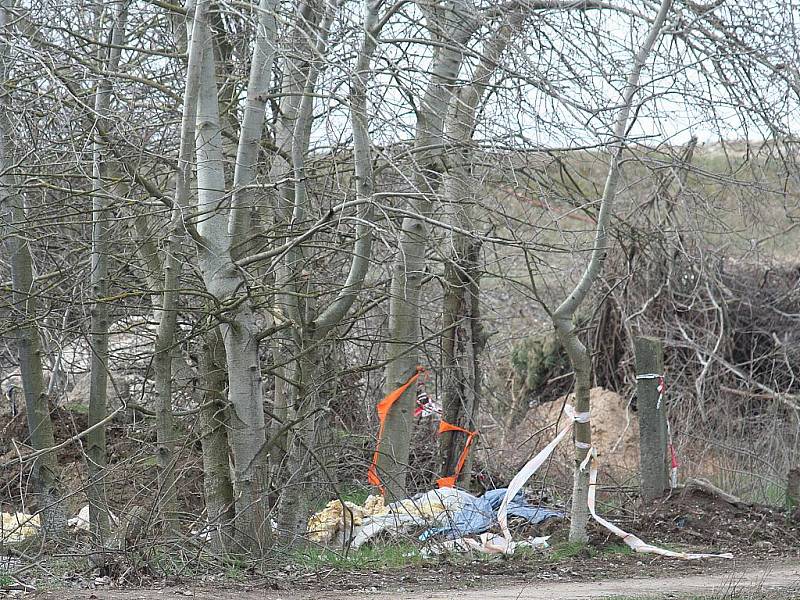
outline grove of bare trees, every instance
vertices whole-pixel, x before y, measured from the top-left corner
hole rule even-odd
[[[727,440],[749,458],[768,455],[774,469],[751,485],[778,484],[800,461],[800,383],[796,379],[800,298],[797,256],[800,75],[794,2],[659,0],[188,0],[183,4],[166,0],[3,0],[0,4],[0,210],[2,233],[0,324],[0,503],[3,509],[41,515],[43,543],[68,544],[67,519],[88,503],[92,560],[103,565],[129,541],[137,519],[147,518],[143,536],[174,544],[201,531],[208,550],[259,559],[304,544],[308,517],[328,501],[367,486],[367,466],[379,441],[375,470],[387,502],[404,499],[450,475],[466,491],[502,486],[521,464],[510,452],[529,409],[570,393],[578,415],[573,438],[574,485],[562,488],[572,541],[587,541],[589,472],[581,466],[593,445],[591,387],[633,394],[632,336],[653,335],[664,341],[673,434],[690,446],[702,437]],[[433,424],[417,414],[420,389],[442,410]],[[379,425],[376,404],[412,379]]]

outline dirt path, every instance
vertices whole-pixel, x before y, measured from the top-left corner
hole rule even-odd
[[[642,596],[671,597],[675,594],[679,595],[696,593],[711,594],[718,591],[721,599],[731,597],[722,593],[737,590],[743,591],[757,589],[766,591],[771,590],[800,591],[800,564],[790,565],[775,565],[768,570],[760,569],[737,574],[731,573],[716,575],[688,575],[672,577],[644,578],[582,582],[544,583],[536,581],[523,585],[480,590],[445,591],[428,593],[408,593],[381,595],[382,600],[539,600],[577,600],[618,596]],[[332,600],[338,596],[326,594],[320,597]]]
[[[800,592],[800,563],[788,564],[783,562],[735,573],[644,578],[612,579],[587,582],[569,582],[549,583],[539,580],[502,586],[495,584],[490,587],[473,589],[425,591],[355,591],[302,591],[294,592],[259,589],[236,589],[221,587],[198,587],[186,586],[157,589],[112,590],[108,589],[42,592],[35,595],[36,600],[76,600],[80,599],[105,600],[174,600],[192,598],[199,600],[366,600],[373,598],[383,600],[576,600],[619,596],[669,597],[694,593],[713,594],[718,593],[720,597],[730,598],[730,592],[736,590],[744,592],[750,590]]]

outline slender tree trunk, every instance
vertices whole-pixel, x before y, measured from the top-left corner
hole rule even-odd
[[[107,409],[109,308],[106,299],[109,290],[108,273],[109,235],[109,222],[112,216],[106,195],[107,159],[104,144],[96,138],[93,151],[92,210],[91,289],[92,299],[89,340],[91,347],[88,423],[89,428],[106,418]],[[89,501],[91,529],[99,546],[105,546],[109,538],[109,509],[105,489],[106,448],[105,427],[98,427],[86,436],[86,450],[89,481],[87,496]],[[109,2],[108,9],[113,8],[110,38],[115,47],[108,48],[102,63],[110,71],[117,71],[120,55],[119,47],[123,43],[127,8],[127,3]],[[94,108],[97,118],[106,121],[109,117],[112,88],[110,79],[100,79],[95,94]],[[98,17],[103,18],[103,10]]]
[[[164,275],[160,306],[156,312],[157,325],[154,352],[155,388],[157,401],[156,408],[156,423],[157,445],[156,456],[159,478],[159,492],[158,509],[166,530],[173,530],[178,514],[178,505],[176,483],[175,431],[172,404],[173,361],[175,353],[177,309],[177,289],[180,276],[180,262],[177,255],[179,251],[179,240],[173,229],[178,225],[174,222],[165,244],[163,265]],[[179,210],[173,212],[180,218]]]
[[[485,45],[483,56],[475,72],[473,81],[459,90],[455,101],[450,107],[446,124],[447,138],[456,145],[452,153],[455,164],[449,168],[445,180],[445,202],[451,213],[451,220],[455,228],[451,234],[452,255],[445,266],[442,334],[443,392],[443,418],[449,422],[474,432],[480,405],[480,368],[479,357],[485,345],[485,334],[480,322],[480,273],[478,267],[481,244],[466,233],[474,230],[472,206],[477,200],[472,176],[473,142],[477,110],[485,95],[487,87],[514,30],[523,14],[521,11],[511,11]],[[464,433],[448,431],[440,435],[441,476],[453,475],[467,438]],[[463,487],[469,487],[472,453],[468,457],[459,479]]]
[[[396,389],[412,376],[419,361],[420,323],[420,297],[425,268],[425,254],[428,229],[424,217],[430,216],[432,200],[440,190],[444,165],[444,121],[453,93],[452,84],[460,70],[464,55],[461,49],[474,31],[474,20],[467,3],[461,0],[450,0],[437,6],[427,18],[433,37],[443,44],[435,46],[430,82],[419,107],[415,147],[419,170],[415,180],[418,194],[412,202],[411,210],[416,216],[407,216],[402,220],[398,254],[393,268],[390,292],[388,358],[386,370],[386,393]],[[389,500],[395,500],[406,496],[406,478],[415,392],[410,388],[394,405],[386,418],[383,439],[377,467]]]
[[[454,237],[454,252],[450,262],[446,264],[444,281],[446,286],[444,300],[442,346],[442,398],[443,420],[471,431],[476,431],[480,399],[479,355],[484,345],[484,335],[479,318],[479,302],[480,274],[477,267],[481,244],[458,232]],[[467,435],[460,432],[447,431],[442,433],[440,440],[441,462],[441,476],[447,476],[455,474],[458,461],[467,440]],[[462,487],[469,488],[472,454],[470,452],[458,480]]]
[[[153,364],[156,377],[155,385],[156,397],[156,432],[157,436],[156,459],[159,480],[158,511],[166,529],[172,529],[178,510],[174,459],[175,437],[171,399],[172,393],[172,370],[175,353],[175,337],[177,313],[177,290],[180,273],[180,261],[177,256],[180,240],[176,233],[177,225],[174,220],[180,217],[180,211],[175,207],[172,212],[172,219],[164,246],[164,260],[160,259],[157,244],[153,236],[158,235],[145,214],[139,214],[134,219],[138,252],[145,266],[143,278],[153,294],[153,317],[156,323],[156,337],[154,348]],[[182,185],[179,178],[178,189]]]
[[[279,114],[275,127],[275,144],[277,150],[270,165],[269,180],[280,182],[271,207],[271,214],[262,214],[263,222],[272,222],[277,230],[288,234],[294,205],[294,190],[291,159],[299,110],[308,79],[312,54],[313,31],[318,27],[322,14],[319,0],[303,0],[297,12],[297,17],[287,43],[286,59],[281,67],[284,73]],[[297,395],[297,363],[291,358],[299,354],[300,340],[297,327],[302,321],[299,298],[296,292],[298,270],[291,260],[297,255],[292,254],[275,266],[274,287],[277,291],[274,301],[275,311],[283,322],[291,322],[292,326],[281,331],[271,340],[274,369],[274,385],[273,412],[277,418],[272,421],[272,432],[279,437],[270,454],[270,476],[277,482],[285,482],[290,433],[282,426],[285,422],[293,420]],[[279,528],[283,529],[292,518],[284,518],[285,508],[279,508]],[[275,243],[280,244],[287,240],[279,236]],[[281,496],[281,504],[287,500]]]
[[[23,391],[26,403],[27,420],[31,446],[36,450],[51,448],[55,445],[48,395],[45,389],[39,333],[36,296],[34,288],[33,259],[26,235],[27,221],[23,198],[18,192],[14,178],[10,171],[12,167],[12,127],[9,117],[11,109],[9,99],[12,89],[9,77],[11,58],[7,42],[11,26],[9,22],[11,4],[10,0],[0,0],[0,75],[5,91],[0,100],[0,215],[11,264],[14,313],[18,324],[17,349]],[[32,466],[32,480],[44,534],[59,538],[65,526],[65,513],[56,452],[50,452],[39,457]]]
[[[232,538],[232,524],[235,516],[233,486],[231,481],[228,454],[228,410],[225,399],[226,377],[224,347],[220,332],[216,327],[204,334],[200,365],[200,386],[203,391],[201,416],[204,487],[207,517],[210,526],[214,532],[213,542],[219,550],[224,550]]]
[[[45,389],[39,333],[36,296],[33,274],[33,261],[26,234],[27,218],[22,196],[18,194],[13,176],[8,172],[11,168],[9,139],[11,134],[6,97],[4,93],[0,106],[0,212],[11,265],[14,320],[18,323],[16,341],[19,366],[26,406],[30,445],[36,450],[51,448],[55,445],[48,395]],[[31,476],[37,508],[40,512],[43,531],[47,536],[60,537],[66,520],[56,452],[49,452],[41,456],[34,462]],[[7,39],[9,0],[1,0],[0,6],[0,79],[8,86],[8,51],[5,41]]]
[[[319,465],[314,462],[311,453],[316,451],[316,433],[319,416],[312,411],[319,405],[318,395],[319,391],[314,383],[318,380],[319,364],[316,350],[305,349],[299,361],[298,378],[300,385],[297,392],[298,399],[292,420],[300,420],[295,426],[290,437],[287,460],[288,478],[282,494],[278,519],[279,529],[287,536],[290,545],[295,544],[305,531],[305,523],[310,502],[310,481],[311,471],[317,469]]]
[[[156,433],[157,437],[156,458],[159,480],[158,511],[166,529],[172,529],[178,510],[174,459],[175,437],[171,399],[172,393],[172,370],[175,353],[175,339],[177,312],[177,290],[180,274],[180,261],[177,256],[180,240],[176,233],[177,226],[175,219],[180,217],[180,210],[173,208],[172,220],[164,247],[164,260],[160,259],[157,244],[153,238],[157,233],[143,213],[133,218],[138,250],[145,267],[143,278],[153,293],[153,317],[157,325],[153,362],[156,379],[155,383],[156,399]],[[178,189],[182,185],[179,178]]]
[[[554,327],[567,353],[575,374],[575,407],[577,413],[588,413],[590,409],[591,358],[588,350],[579,339],[574,320],[576,312],[585,299],[602,270],[608,250],[607,241],[607,230],[613,211],[620,174],[620,164],[629,123],[629,117],[635,95],[638,91],[640,73],[661,31],[671,6],[671,0],[662,0],[659,11],[642,46],[638,50],[622,95],[622,104],[615,120],[611,141],[608,147],[610,154],[609,167],[600,205],[591,255],[584,271],[576,286],[552,314]],[[587,542],[589,472],[579,468],[591,446],[591,427],[589,421],[576,423],[574,430],[575,454],[575,468],[569,541]]]
[[[197,101],[196,137],[198,234],[203,238],[199,262],[206,289],[218,302],[216,309],[225,348],[228,374],[228,394],[231,407],[229,426],[229,436],[234,462],[233,480],[236,511],[236,538],[242,550],[262,554],[268,546],[270,534],[265,498],[266,480],[265,456],[262,451],[266,442],[260,367],[258,352],[258,327],[247,295],[248,289],[242,274],[233,262],[229,226],[230,211],[226,201],[225,176],[214,60],[204,7],[208,0],[200,0],[194,21],[201,21],[190,41],[190,48],[196,44],[203,50]]]
[[[17,349],[24,396],[26,402],[27,420],[31,446],[36,450],[51,448],[55,445],[50,409],[49,397],[45,390],[37,319],[36,298],[33,283],[32,259],[28,243],[24,236],[26,216],[20,196],[0,197],[4,212],[10,209],[10,221],[6,227],[11,260],[13,289],[18,323]],[[61,499],[61,486],[56,452],[50,452],[39,457],[33,465],[32,478],[36,499],[37,510],[41,511],[43,528],[46,534],[59,537],[66,523],[65,506]],[[3,196],[9,192],[10,176],[4,175],[0,184]],[[0,169],[5,170],[6,161],[0,156]]]
[[[281,499],[278,518],[279,528],[289,536],[289,543],[294,544],[305,530],[306,516],[315,491],[310,478],[311,471],[317,469],[322,459],[317,452],[317,441],[325,435],[326,421],[317,413],[320,406],[320,340],[343,316],[326,310],[330,317],[320,324],[314,316],[315,308],[311,300],[297,301],[297,297],[289,300],[283,295],[288,301],[294,323],[292,336],[299,358],[292,369],[295,385],[294,404],[285,411],[286,416],[298,423],[288,435],[286,463],[288,470],[287,488]],[[316,83],[324,65],[321,60],[327,50],[327,38],[340,4],[329,0],[323,8],[316,39],[308,54],[310,60],[300,102],[295,115],[290,151],[294,188],[294,203],[291,222],[300,226],[304,225],[310,211],[306,180],[305,156],[308,151],[313,115],[314,94]],[[288,279],[289,289],[296,290],[303,285],[306,298],[313,297],[313,292],[299,275],[303,262],[304,248],[297,246],[288,252],[284,274]],[[344,303],[347,309],[353,301],[349,297]]]

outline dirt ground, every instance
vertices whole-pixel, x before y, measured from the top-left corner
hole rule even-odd
[[[396,568],[379,568],[374,562],[362,562],[360,566],[319,564],[314,567],[286,560],[258,575],[241,571],[235,581],[221,574],[166,579],[163,571],[149,567],[146,551],[133,563],[127,555],[106,581],[96,585],[97,573],[83,565],[54,576],[47,573],[47,567],[27,569],[21,578],[41,591],[21,597],[54,600],[142,600],[187,598],[243,600],[281,600],[357,598],[379,598],[390,600],[513,598],[593,598],[617,595],[677,594],[737,588],[774,587],[792,591],[785,598],[800,598],[800,519],[778,508],[740,503],[732,504],[703,491],[678,491],[650,505],[643,505],[630,487],[615,485],[614,479],[604,474],[598,496],[600,514],[650,543],[687,551],[732,552],[736,559],[686,562],[629,553],[617,538],[594,523],[590,528],[590,545],[576,552],[568,552],[566,521],[552,520],[536,526],[516,524],[515,537],[520,540],[530,535],[551,535],[552,550],[542,554],[512,558],[459,556]],[[627,424],[621,411],[603,439],[608,457]],[[112,431],[113,446],[137,442]],[[79,539],[75,547],[66,549],[71,556],[83,556]],[[417,543],[415,532],[410,532],[407,544]],[[72,422],[61,421],[65,436]],[[618,448],[626,449],[626,431]],[[140,497],[129,497],[124,503],[135,503]],[[717,596],[732,600],[739,596]],[[187,564],[196,564],[190,555]]]
[[[554,546],[545,552],[508,558],[459,555],[401,567],[372,567],[367,561],[355,566],[320,563],[314,567],[287,561],[262,570],[262,575],[244,571],[236,581],[219,574],[168,579],[143,572],[138,577],[114,575],[96,586],[92,572],[72,573],[62,583],[46,577],[30,577],[26,581],[43,591],[27,597],[55,600],[144,600],[189,597],[240,600],[296,600],[308,598],[382,598],[392,600],[414,600],[426,598],[590,598],[621,593],[643,595],[653,592],[678,594],[700,590],[708,592],[732,586],[742,588],[777,586],[794,594],[777,598],[800,598],[800,524],[781,510],[750,505],[734,505],[697,490],[673,495],[641,509],[628,523],[619,513],[615,521],[647,542],[690,551],[732,552],[734,560],[681,561],[631,553],[619,540],[595,524],[590,529],[590,544],[585,547],[571,547],[565,541],[566,527],[562,521],[552,533]],[[719,597],[733,600],[739,596],[726,595]]]
[[[166,600],[192,597],[201,600],[303,600],[308,599],[333,600],[343,598],[380,598],[384,600],[484,600],[520,600],[545,598],[555,600],[602,598],[619,596],[630,597],[672,598],[696,593],[722,598],[737,598],[736,593],[779,592],[782,598],[800,598],[800,562],[771,561],[749,566],[732,562],[723,564],[707,562],[699,566],[699,574],[678,574],[649,577],[636,576],[624,578],[607,577],[586,581],[552,581],[557,575],[546,571],[474,580],[473,586],[456,589],[434,589],[437,585],[427,586],[419,580],[389,589],[361,584],[358,589],[331,590],[321,586],[307,590],[277,590],[265,581],[234,585],[207,585],[199,586],[188,584],[162,588],[117,590],[106,589],[42,592],[25,597],[40,600]]]

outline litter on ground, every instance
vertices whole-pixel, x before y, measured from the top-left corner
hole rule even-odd
[[[67,521],[67,526],[77,530],[90,531],[90,526],[89,505],[87,504],[80,509],[76,516]],[[115,528],[119,525],[119,521],[116,515],[109,511],[109,515],[112,524]]]
[[[396,536],[423,530],[418,539],[429,543],[425,552],[429,555],[450,551],[463,552],[473,550],[490,553],[509,554],[522,547],[546,548],[546,538],[533,538],[520,542],[507,542],[502,536],[486,533],[497,521],[497,512],[506,493],[506,488],[491,490],[479,497],[455,488],[443,488],[434,490],[384,506],[382,496],[370,496],[363,505],[333,500],[322,510],[309,519],[307,529],[309,539],[317,543],[347,545],[356,549],[382,535]],[[520,492],[508,505],[508,514],[524,519],[533,525],[552,517],[564,517],[564,512],[529,505]]]
[[[40,525],[40,518],[38,514],[32,515],[22,512],[10,513],[2,512],[2,526],[0,529],[0,543],[12,543],[19,542],[38,533]]]

